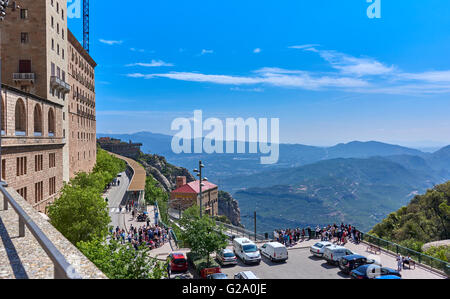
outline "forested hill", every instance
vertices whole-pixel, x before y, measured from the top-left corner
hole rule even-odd
[[[371,232],[379,237],[414,247],[419,248],[421,244],[433,241],[444,240],[450,239],[450,182],[435,186],[433,189],[428,190],[425,194],[415,196],[409,204],[390,214],[380,223],[374,226]]]

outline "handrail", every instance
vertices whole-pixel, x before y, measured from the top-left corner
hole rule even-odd
[[[362,240],[380,247],[386,248],[386,250],[394,252],[397,254],[410,255],[413,259],[417,257],[417,262],[430,266],[430,267],[444,271],[446,267],[450,267],[450,263],[414,250],[408,248],[393,242],[376,237],[367,233],[361,233],[361,240]]]
[[[8,192],[5,188],[8,185],[4,182],[0,182],[0,191],[4,197],[4,210],[8,210],[8,202],[19,216],[19,237],[25,237],[25,224],[47,255],[54,264],[54,279],[80,279],[82,278],[76,271],[70,263],[69,264],[63,255],[48,238],[35,222],[30,217]]]

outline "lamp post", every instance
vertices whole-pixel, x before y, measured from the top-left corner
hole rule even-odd
[[[202,187],[205,185],[201,182],[204,180],[208,181],[207,180],[207,179],[202,177],[202,170],[205,166],[203,165],[201,161],[199,161],[199,168],[193,170],[197,175],[199,178],[199,192],[200,200],[199,198],[200,212],[200,217],[202,217],[203,213],[202,208],[203,210],[202,199]]]

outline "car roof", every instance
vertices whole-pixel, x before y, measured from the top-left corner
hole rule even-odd
[[[227,249],[223,249],[222,252],[225,253],[231,253],[234,251],[230,249],[225,248]]]
[[[374,278],[377,279],[400,279],[402,278],[396,275],[382,275]]]
[[[342,246],[336,245],[332,245],[326,248],[330,250],[335,249],[348,249]]]
[[[278,248],[282,248],[286,247],[282,244],[278,242],[270,242],[265,244],[270,245],[273,247]]]
[[[342,257],[345,259],[352,260],[350,259],[354,259],[367,258],[364,256],[356,254],[352,254],[354,255],[349,255]]]
[[[249,278],[256,278],[256,275],[251,271],[244,271],[239,273],[243,274]]]
[[[180,253],[172,253],[172,256],[175,258],[185,258],[184,254]]]

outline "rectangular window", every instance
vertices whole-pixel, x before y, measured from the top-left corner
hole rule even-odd
[[[43,197],[43,182],[41,181],[42,182],[35,183],[35,203],[42,201]]]
[[[25,188],[22,188],[18,190],[17,191],[17,192],[20,196],[26,200],[27,200],[27,187],[23,187]]]
[[[56,167],[56,154],[54,153],[50,153],[49,156],[49,168],[52,168]]]
[[[56,177],[53,177],[49,179],[49,194],[50,196],[55,194],[56,192]]]
[[[26,32],[22,32],[21,35],[21,43],[24,44],[28,43],[29,41],[29,34]]]
[[[38,172],[43,170],[43,156],[42,154],[40,155],[35,155],[35,171]]]
[[[6,161],[4,158],[2,161],[2,165],[1,180],[4,181],[6,180]]]
[[[23,19],[27,19],[28,17],[28,9],[20,9],[20,18]]]
[[[31,73],[31,60],[19,60],[19,73]]]
[[[63,21],[65,17],[64,14],[64,9],[62,9],[61,12],[62,19]]]
[[[16,172],[17,176],[27,175],[27,157],[17,157],[16,161],[17,163],[16,167]]]
[[[54,19],[52,15],[51,20],[51,27],[54,28]]]

